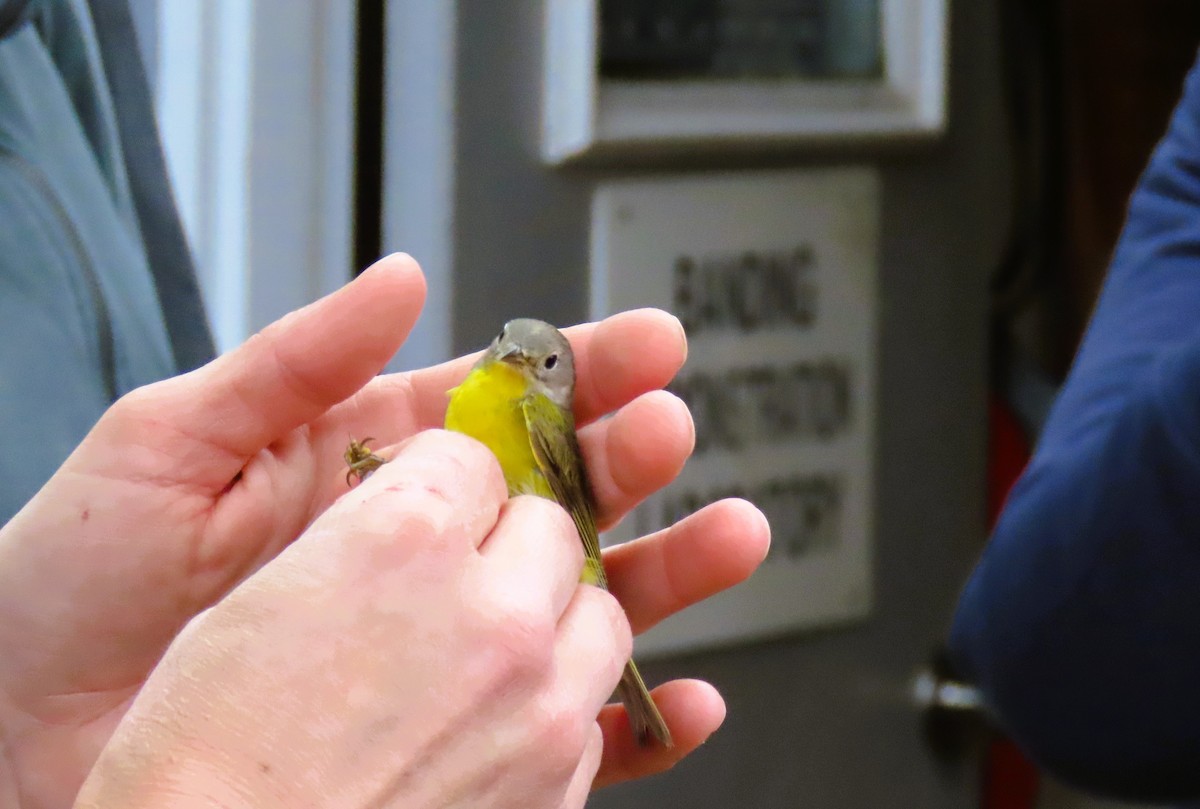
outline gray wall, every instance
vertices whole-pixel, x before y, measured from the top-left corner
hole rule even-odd
[[[608,790],[592,799],[595,807],[956,807],[972,805],[974,770],[939,772],[922,747],[916,715],[906,700],[909,679],[942,635],[957,591],[983,538],[984,510],[986,280],[1007,229],[1008,165],[998,83],[997,21],[991,3],[956,3],[952,15],[950,133],[940,144],[914,152],[860,155],[855,159],[880,165],[884,182],[881,280],[880,417],[877,466],[876,611],[870,622],[852,628],[666,661],[647,667],[648,680],[694,675],[715,682],[729,701],[727,724],[705,747],[668,775]],[[482,347],[505,318],[521,313],[564,324],[587,316],[586,283],[590,194],[595,180],[619,174],[594,170],[549,171],[538,162],[541,1],[459,2],[452,336],[456,352]],[[775,158],[738,165],[804,165]]]

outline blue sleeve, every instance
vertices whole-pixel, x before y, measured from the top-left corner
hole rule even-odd
[[[1062,778],[1091,789],[1142,800],[1186,800],[1200,797],[1200,62],[1189,75],[1182,100],[1132,198],[1127,220],[1089,330],[1028,469],[1012,492],[992,538],[961,597],[951,634],[951,653],[966,675],[980,686],[1005,728],[1039,763]]]

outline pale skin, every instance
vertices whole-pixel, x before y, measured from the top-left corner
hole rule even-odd
[[[609,550],[605,559],[614,596],[577,582],[583,558],[566,514],[546,500],[506,499],[498,465],[477,442],[439,430],[448,390],[464,376],[472,357],[409,374],[375,377],[409,332],[424,299],[424,281],[414,261],[393,255],[338,292],[282,320],[205,368],[134,392],[115,404],[38,496],[0,534],[0,807],[188,805],[257,806],[582,806],[589,789],[666,770],[708,738],[724,718],[725,706],[713,687],[693,679],[669,682],[654,692],[677,743],[671,750],[634,744],[621,706],[605,705],[636,632],[747,577],[767,553],[768,529],[758,510],[739,500],[715,504],[661,533]],[[687,408],[661,389],[681,366],[687,348],[676,320],[660,312],[638,311],[568,331],[580,364],[576,416],[605,526],[675,477],[693,447]],[[390,464],[348,492],[342,453],[349,437],[369,434]]]

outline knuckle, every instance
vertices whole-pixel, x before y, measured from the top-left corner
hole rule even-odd
[[[410,447],[435,448],[442,450],[452,449],[457,452],[469,453],[477,442],[464,435],[443,429],[432,428],[418,433],[409,442]]]
[[[454,435],[441,430],[432,429],[419,432],[400,444],[397,449],[395,461],[406,459],[413,463],[422,458],[453,459],[454,464],[465,466],[468,458],[469,449]]]
[[[545,535],[548,540],[554,542],[556,549],[566,553],[577,572],[582,569],[584,562],[584,549],[574,522],[569,513],[555,501],[534,495],[521,495],[511,501],[512,517],[526,522],[529,530],[535,530]]]
[[[576,536],[577,530],[571,517],[565,509],[556,502],[547,498],[534,495],[520,495],[512,500],[514,512],[521,514],[523,518],[541,525],[545,531],[572,537]],[[575,545],[581,544],[576,541]]]
[[[420,550],[428,552],[446,548],[451,544],[446,539],[453,516],[453,505],[447,502],[438,492],[423,488],[406,488],[398,490],[386,490],[365,501],[362,508],[350,516],[349,520],[362,544],[376,545],[392,549],[395,555],[389,566],[397,566]],[[387,559],[375,556],[375,563],[383,563]]]
[[[558,539],[566,543],[566,547],[571,550],[573,557],[577,558],[580,567],[582,567],[584,556],[583,544],[580,538],[578,530],[570,514],[562,507],[556,503],[547,500],[553,520],[553,528]]]
[[[507,497],[507,489],[501,468],[496,457],[485,445],[473,438],[464,434],[441,429],[427,429],[417,434],[404,444],[401,451],[434,456],[451,466],[458,481],[483,481],[483,492],[501,501]]]
[[[447,454],[451,454],[460,459],[466,465],[473,467],[484,465],[499,467],[497,460],[491,451],[483,444],[470,436],[457,432],[441,429],[431,429],[419,433],[416,440],[426,442],[440,451]]]
[[[390,463],[381,468],[381,478],[387,481],[385,485],[357,490],[353,496],[337,503],[317,520],[319,524],[352,526],[358,547],[371,544],[375,541],[398,545],[398,550],[408,553],[447,546],[458,506],[435,481],[415,479],[408,475],[395,476],[398,470],[389,469]]]
[[[593,592],[593,597],[600,612],[610,631],[609,636],[613,644],[614,655],[620,658],[622,662],[632,657],[633,645],[633,634],[627,615],[615,597],[607,591],[596,588],[590,588]]]
[[[578,709],[543,703],[537,707],[535,726],[530,741],[531,747],[539,755],[547,756],[547,765],[554,769],[574,770],[587,745],[593,721],[585,720]]]
[[[483,602],[478,614],[479,628],[483,635],[482,643],[496,662],[496,674],[506,684],[527,684],[539,682],[549,675],[552,667],[556,627],[549,617],[518,603],[514,597],[505,598],[493,596]]]

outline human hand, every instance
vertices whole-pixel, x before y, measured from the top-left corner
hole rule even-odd
[[[538,498],[509,499],[497,462],[482,445],[455,434],[427,430],[404,443],[386,469],[332,505],[286,550],[186,627],[149,678],[94,766],[76,807],[158,806],[171,799],[223,806],[436,807],[582,807],[601,758],[602,738],[596,717],[615,686],[632,645],[628,623],[613,596],[578,583],[584,557],[573,524],[562,510]]]
[[[423,299],[423,279],[411,259],[390,256],[341,291],[273,325],[239,349],[196,371],[134,392],[113,407],[39,495],[0,534],[0,712],[0,740],[12,778],[29,805],[67,805],[162,653],[185,624],[280,552],[345,490],[341,450],[348,438],[369,429],[388,445],[442,422],[446,390],[464,376],[471,358],[415,373],[373,378],[409,331]],[[605,525],[676,475],[692,446],[691,421],[678,399],[654,390],[667,383],[683,361],[685,346],[676,321],[659,313],[639,311],[569,331],[579,360],[577,415],[583,425],[614,409],[616,417],[591,424],[580,431]],[[760,514],[747,504],[730,502],[713,505],[664,533],[615,549],[606,558],[612,587],[636,631],[747,576],[766,553],[767,531]],[[698,745],[721,721],[724,706],[709,686],[685,680],[663,686],[655,695],[677,739],[674,750],[639,749],[626,743],[620,708],[606,707],[599,720],[607,735],[597,784],[663,769]]]

